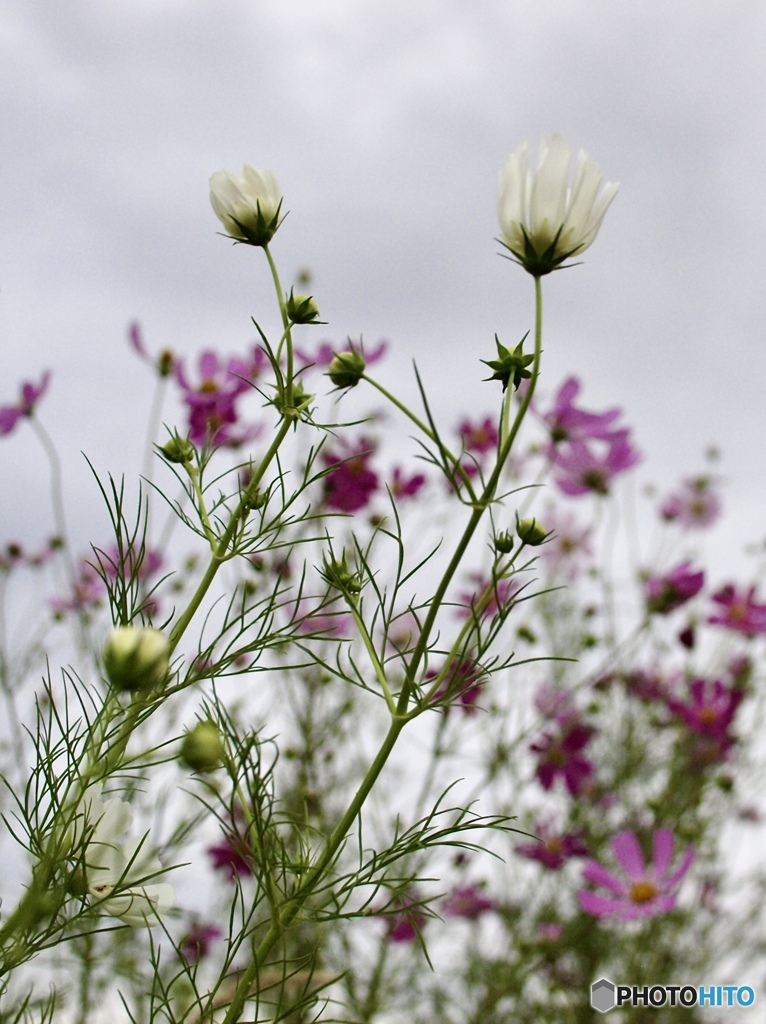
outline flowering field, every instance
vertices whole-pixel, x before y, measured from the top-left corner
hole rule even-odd
[[[625,411],[591,395],[583,374],[543,384],[543,293],[592,246],[618,190],[592,159],[556,135],[544,139],[535,160],[526,143],[513,152],[498,176],[499,241],[511,275],[527,273],[535,302],[535,321],[485,343],[475,369],[487,388],[485,409],[461,409],[458,385],[447,422],[436,416],[425,367],[414,368],[421,401],[412,409],[385,382],[387,344],[327,337],[308,274],[285,288],[277,264],[287,200],[269,170],[218,171],[210,179],[210,200],[225,237],[273,283],[282,333],[269,338],[254,310],[251,341],[240,352],[206,350],[193,362],[154,346],[136,320],[127,340],[155,387],[150,468],[143,481],[94,477],[114,531],[80,552],[70,544],[57,452],[43,412],[56,370],[34,374],[0,410],[0,436],[26,433],[50,458],[55,534],[30,551],[7,537],[2,555],[2,851],[6,863],[0,924],[0,1020],[11,1022],[418,1022],[587,1022],[600,1019],[599,984],[638,988],[637,1002],[613,1008],[614,1021],[751,1019],[763,984],[762,871],[732,852],[761,842],[762,653],[766,608],[757,579],[712,578],[701,554],[705,531],[724,514],[725,494],[712,454],[667,493],[643,496],[655,535],[640,565],[626,521],[624,487],[652,454],[641,450]],[[167,424],[163,402],[172,392],[184,413]],[[33,592],[33,614],[17,611]]]

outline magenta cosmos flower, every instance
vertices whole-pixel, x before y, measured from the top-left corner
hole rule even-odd
[[[580,391],[581,383],[577,377],[571,376],[564,381],[555,397],[553,406],[549,412],[542,416],[549,429],[551,442],[547,449],[551,458],[555,458],[555,446],[566,441],[596,439],[607,439],[615,433],[613,426],[623,411],[618,406],[602,413],[589,412],[574,405],[574,400]]]
[[[566,451],[557,453],[554,465],[554,480],[560,491],[570,496],[578,496],[589,493],[608,495],[613,478],[633,467],[641,458],[637,450],[633,448],[629,439],[629,430],[625,429],[613,433],[607,438],[586,441],[579,439],[569,442]]]
[[[709,623],[722,625],[732,630],[743,634],[748,637],[766,633],[766,605],[758,603],[755,598],[756,587],[751,587],[743,594],[732,585],[728,584],[715,593],[712,599],[721,609],[707,619]]]
[[[678,885],[690,867],[694,858],[694,850],[691,845],[685,851],[678,866],[671,871],[674,849],[674,837],[671,830],[663,828],[655,830],[653,838],[653,861],[647,868],[637,836],[632,831],[622,831],[613,837],[611,846],[621,874],[614,874],[595,861],[588,861],[583,873],[584,881],[607,890],[612,894],[607,896],[582,889],[578,894],[580,905],[585,912],[592,915],[626,921],[663,914],[673,909],[676,903]]]
[[[480,886],[470,884],[454,889],[446,898],[441,909],[445,916],[458,917],[470,920],[476,920],[484,913],[498,909],[498,904],[493,900],[487,897]]]
[[[704,476],[684,480],[677,491],[670,494],[663,502],[660,509],[661,518],[669,522],[677,522],[680,526],[690,529],[700,529],[709,526],[719,517],[721,510],[721,499],[710,478]]]
[[[535,824],[534,831],[538,838],[535,842],[518,844],[515,848],[516,853],[528,859],[535,860],[550,870],[558,870],[563,866],[566,860],[572,857],[586,856],[588,851],[583,841],[583,832],[574,832],[560,833],[553,828],[551,823],[542,821]]]
[[[323,451],[322,458],[328,470],[324,478],[325,502],[327,508],[348,513],[359,511],[367,506],[379,485],[378,475],[370,468],[369,463],[377,447],[375,443],[362,437],[355,445],[341,440],[336,451]]]
[[[566,722],[557,734],[546,733],[529,747],[531,751],[540,755],[536,775],[544,790],[551,790],[557,777],[561,777],[571,795],[576,796],[582,789],[593,773],[594,767],[591,761],[586,758],[583,752],[595,732],[593,728],[575,721]]]
[[[22,417],[33,415],[36,404],[47,390],[51,375],[50,371],[45,371],[38,385],[28,382],[22,384],[20,396],[17,403],[0,407],[0,436],[9,435],[15,428],[17,424]]]
[[[704,583],[704,571],[692,571],[690,561],[685,561],[664,576],[649,577],[643,582],[647,609],[649,613],[668,614],[695,596],[701,589]]]
[[[235,430],[239,422],[237,401],[242,394],[252,389],[252,382],[258,378],[265,366],[266,358],[261,350],[256,348],[249,358],[232,357],[224,362],[215,352],[208,350],[200,355],[198,364],[200,381],[195,385],[189,380],[182,360],[177,360],[174,366],[175,378],[183,392],[189,418],[189,439],[197,445],[208,443],[217,445],[224,444],[235,446],[253,438],[257,435],[258,429],[251,426]]]
[[[745,694],[742,690],[729,687],[719,680],[706,680],[699,677],[690,683],[688,699],[683,701],[671,696],[667,701],[668,709],[676,716],[681,719],[692,732],[706,737],[714,742],[723,756],[736,741],[729,731]]]

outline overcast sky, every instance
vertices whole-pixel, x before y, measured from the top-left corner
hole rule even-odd
[[[55,376],[40,416],[58,441],[67,474],[70,515],[87,533],[104,519],[80,451],[88,453],[102,472],[138,474],[151,380],[124,343],[127,323],[139,318],[151,348],[242,350],[254,340],[251,314],[275,326],[268,279],[258,254],[221,239],[208,200],[208,176],[218,168],[271,167],[281,183],[290,215],[272,245],[285,281],[307,265],[326,326],[315,337],[391,339],[393,379],[405,378],[414,357],[444,410],[494,410],[498,389],[480,382],[495,332],[514,344],[532,324],[532,285],[526,274],[497,256],[496,187],[498,169],[517,143],[557,131],[588,152],[621,187],[596,243],[577,268],[548,277],[543,387],[551,392],[568,372],[583,377],[588,407],[623,405],[647,459],[641,474],[665,487],[703,467],[702,450],[713,441],[722,447],[731,526],[719,539],[718,552],[734,560],[744,541],[765,533],[766,263],[766,6],[759,0],[617,3],[610,0],[91,0],[5,0],[0,26],[0,99],[2,115],[0,295],[1,403],[15,397],[18,382],[51,367]],[[35,545],[46,525],[27,510],[48,500],[45,462],[26,431],[1,443],[3,532]]]

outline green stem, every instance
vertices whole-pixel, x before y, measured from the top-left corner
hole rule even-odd
[[[255,983],[268,955],[300,913],[312,892],[322,879],[341,846],[387,761],[406,722],[403,718],[396,717],[392,720],[385,738],[375,758],[348,808],[330,836],[322,854],[301,883],[297,891],[285,904],[281,911],[272,921],[266,934],[254,952],[253,959],[241,977],[223,1024],[236,1024],[242,1012],[250,990]]]
[[[443,457],[452,464],[469,494],[471,501],[475,501],[476,497],[471,479],[459,460],[433,431],[414,413],[394,395],[382,385],[372,378],[364,374],[360,378],[374,387],[417,426],[438,448]]]
[[[455,552],[444,573],[433,598],[409,666],[407,676],[400,695],[398,708],[399,714],[405,714],[411,691],[421,662],[426,653],[430,635],[447,590],[459,566],[484,512],[494,498],[501,473],[531,402],[539,373],[542,336],[542,293],[540,279],[535,277],[536,314],[535,319],[535,346],[531,378],[513,424],[498,454],[497,462],[480,498],[473,511]]]
[[[172,654],[208,591],[221,565],[232,556],[229,548],[247,508],[270,464],[275,457],[290,428],[291,422],[288,418],[284,418],[270,447],[251,479],[226,528],[213,552],[211,560],[205,573],[187,607],[174,626],[169,636],[170,653]]]

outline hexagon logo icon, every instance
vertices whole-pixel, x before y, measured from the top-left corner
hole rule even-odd
[[[611,1009],[615,1006],[615,985],[609,980],[602,978],[592,984],[591,989],[591,1006],[598,1011],[604,1013]]]

